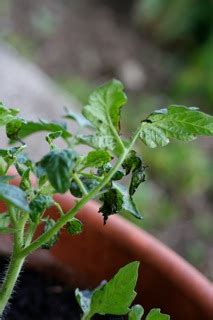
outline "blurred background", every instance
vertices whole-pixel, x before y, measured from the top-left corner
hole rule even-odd
[[[86,103],[89,93],[98,85],[114,77],[120,79],[125,85],[129,97],[128,108],[124,107],[122,133],[127,134],[136,128],[140,120],[155,109],[172,104],[180,104],[199,107],[204,111],[212,114],[213,91],[213,0],[207,0],[48,0],[0,0],[0,41],[13,47],[24,57],[37,65],[52,78],[59,88],[72,98],[78,100],[82,105]],[[144,220],[140,224],[141,228],[149,231],[193,264],[207,276],[213,280],[213,245],[212,187],[213,173],[211,159],[213,147],[212,140],[205,138],[192,143],[174,143],[164,148],[150,150],[139,143],[138,148],[147,166],[147,182],[142,185],[136,196],[137,204],[144,216]],[[63,114],[63,106],[58,104],[58,108]]]

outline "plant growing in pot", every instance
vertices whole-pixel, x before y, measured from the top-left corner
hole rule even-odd
[[[74,216],[92,199],[98,199],[103,203],[98,210],[103,217],[103,223],[106,224],[110,215],[126,210],[139,219],[143,218],[133,202],[133,197],[138,187],[145,179],[145,167],[141,158],[134,149],[135,141],[140,140],[151,148],[167,145],[173,139],[188,141],[192,140],[199,136],[208,136],[213,134],[213,120],[211,116],[201,112],[197,109],[174,105],[155,111],[139,124],[138,128],[130,139],[124,139],[120,134],[120,109],[127,101],[122,84],[118,81],[114,80],[99,88],[90,96],[88,105],[83,108],[83,117],[67,111],[66,118],[75,120],[81,129],[85,128],[91,130],[91,134],[70,133],[64,124],[52,122],[38,121],[39,122],[28,121],[19,117],[17,109],[8,109],[0,104],[0,125],[5,126],[7,136],[13,142],[19,142],[18,146],[0,150],[0,197],[7,205],[7,209],[0,216],[0,232],[11,234],[13,239],[13,250],[9,265],[4,275],[0,291],[0,315],[2,316],[11,296],[23,265],[26,259],[31,253],[40,248],[48,249],[55,245],[64,229],[71,236],[82,231],[82,223]],[[134,287],[136,282],[138,263],[134,262],[122,269],[108,284],[104,284],[89,295],[90,299],[78,290],[76,294],[84,312],[83,318],[88,319],[96,313],[104,314],[109,313],[118,315],[128,313],[129,319],[140,319],[143,313],[141,307],[134,307],[131,311],[128,309],[134,297]],[[36,164],[25,155],[26,145],[23,141],[26,137],[38,131],[49,131],[45,138],[51,150]],[[65,213],[54,194],[68,192],[76,198],[75,202],[70,204],[70,208]],[[99,310],[97,306],[107,303],[105,299],[117,294],[118,288],[118,296],[125,296],[125,291],[129,293],[125,299],[121,299],[124,308],[116,308],[117,302],[109,308]],[[12,178],[8,173],[9,168],[14,165],[20,178],[19,186],[9,185]],[[82,144],[91,148],[87,155],[80,156],[76,151],[76,147]],[[50,207],[57,208],[57,217],[49,217],[45,211]],[[62,149],[57,146],[56,138],[62,138],[66,144],[66,148]],[[129,280],[121,291],[117,281],[121,274],[122,284],[125,278]],[[127,188],[117,181],[129,176],[129,184]],[[159,311],[153,310],[157,315],[155,319],[167,319]],[[31,175],[36,176],[35,184],[32,183]],[[132,283],[128,292],[128,282]],[[149,314],[147,319],[153,319]],[[98,296],[97,303],[93,304]]]

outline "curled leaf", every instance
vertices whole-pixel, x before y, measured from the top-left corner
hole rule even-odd
[[[45,243],[42,245],[42,249],[49,249],[53,246],[54,246],[57,241],[58,241],[59,237],[59,232],[57,233]],[[45,222],[44,231],[44,233],[48,232],[55,224],[56,223],[55,220],[47,218]]]
[[[66,225],[66,229],[69,234],[74,235],[80,234],[82,232],[83,226],[82,222],[76,218],[73,218],[73,219],[69,221]]]

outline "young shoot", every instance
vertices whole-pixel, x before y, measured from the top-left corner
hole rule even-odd
[[[140,141],[151,148],[162,147],[168,144],[173,139],[185,141],[190,141],[200,136],[208,136],[213,135],[213,117],[202,112],[195,108],[173,105],[153,112],[145,119],[138,123],[138,127],[129,139],[124,138],[120,133],[120,115],[122,107],[127,103],[127,98],[124,92],[122,83],[116,80],[112,80],[100,87],[91,94],[87,105],[82,109],[82,115],[77,115],[67,110],[65,117],[69,121],[76,121],[79,128],[76,133],[70,132],[65,124],[60,122],[38,121],[29,121],[19,116],[19,110],[6,108],[3,104],[0,104],[0,126],[3,126],[10,142],[17,144],[6,149],[0,149],[0,198],[6,205],[6,210],[0,214],[0,233],[11,234],[13,241],[13,249],[8,269],[1,275],[3,279],[0,288],[0,319],[3,314],[12,294],[15,285],[27,256],[39,248],[49,249],[60,239],[60,232],[64,227],[71,236],[82,231],[82,223],[74,216],[92,199],[97,199],[101,202],[99,212],[103,217],[104,225],[111,215],[125,210],[140,220],[142,216],[133,201],[134,194],[141,183],[145,181],[145,166],[142,159],[135,150],[135,142]],[[49,145],[49,151],[36,163],[26,155],[27,149],[24,138],[40,131],[49,132],[45,139]],[[63,212],[59,204],[54,199],[54,194],[69,192],[76,198],[75,204],[67,212]],[[19,186],[10,185],[11,178],[9,171],[10,166],[15,167],[19,178]],[[46,209],[55,206],[59,217],[55,218],[45,215]],[[89,147],[88,155],[80,155],[76,150],[79,145],[85,145]],[[136,306],[129,315],[129,319],[136,319],[137,312],[142,313]],[[56,139],[63,139],[67,147],[62,149],[58,147]],[[90,314],[94,314],[94,309],[89,309],[83,319],[88,319]],[[127,176],[129,177],[127,186],[120,182]],[[42,226],[43,232],[38,235],[37,229]],[[36,176],[36,182],[32,183],[32,176]],[[83,134],[85,127],[87,133]],[[104,287],[109,289],[109,285]]]

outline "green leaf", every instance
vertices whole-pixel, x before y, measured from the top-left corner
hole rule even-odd
[[[24,123],[23,124],[20,131],[19,132],[19,138],[23,139],[24,138],[34,133],[43,131],[47,131],[52,132],[61,131],[62,133],[62,137],[65,139],[70,137],[72,135],[68,132],[70,131],[67,131],[66,124],[62,123],[54,122],[49,122],[45,120],[41,120],[39,121],[27,121]]]
[[[82,294],[85,293],[78,290],[76,291],[77,299],[85,313],[83,319],[90,319],[93,315],[97,314],[106,315],[104,314],[120,315],[124,315],[128,313],[130,309],[129,308],[136,295],[135,288],[138,276],[138,272],[139,262],[136,261],[128,264],[119,270],[117,273],[109,282],[104,284],[97,288],[89,295],[87,290],[85,295],[82,299]]]
[[[76,218],[73,218],[73,219],[69,221],[66,225],[66,229],[69,234],[74,235],[80,234],[82,232],[83,226],[82,222]]]
[[[83,159],[83,167],[86,168],[88,167],[97,168],[102,166],[111,160],[111,156],[107,151],[103,150],[96,150],[94,151],[90,151],[87,156]]]
[[[83,144],[87,145],[95,149],[101,149],[114,150],[116,147],[116,142],[113,136],[111,135],[107,135],[96,134],[92,135],[81,135],[77,136],[79,142]]]
[[[53,150],[51,151],[45,156],[42,159],[37,165],[45,170],[45,171],[52,186],[54,187],[57,192],[63,193],[67,191],[69,189],[70,185],[70,180],[71,174],[75,166],[77,158],[77,156],[76,152],[69,150],[63,149],[65,150]]]
[[[123,207],[123,198],[121,193],[116,189],[112,189],[114,188],[110,189],[101,196],[100,199],[103,203],[103,205],[99,208],[99,212],[101,212],[103,216],[104,220],[104,224],[106,224],[106,222],[109,216],[113,214],[120,213]]]
[[[53,145],[53,141],[58,138],[62,136],[62,131],[57,131],[49,133],[46,137],[46,140],[51,147]]]
[[[144,320],[169,320],[170,318],[170,316],[165,314],[162,314],[160,311],[160,309],[152,309],[146,317],[146,319]]]
[[[0,183],[4,183],[8,182],[16,177],[14,176],[0,176]]]
[[[112,184],[113,188],[114,188],[119,191],[122,196],[123,201],[122,206],[122,208],[130,213],[135,217],[139,219],[143,219],[143,218],[140,213],[137,209],[132,199],[129,194],[128,190],[122,185],[118,183],[113,181]]]
[[[5,125],[15,118],[16,116],[19,112],[19,110],[17,109],[12,109],[6,108],[0,101],[0,126],[4,126]]]
[[[140,305],[135,305],[133,306],[132,306],[130,311],[128,315],[128,320],[141,320],[142,317],[144,313],[144,310],[142,306]]]
[[[142,121],[140,137],[145,144],[152,148],[159,146],[165,146],[170,142],[170,138],[172,138],[184,141],[189,141],[194,139],[199,136],[209,136],[213,135],[213,117],[197,110],[198,109],[192,108],[188,108],[181,106],[172,105],[167,108],[169,109],[162,109],[155,112],[150,115],[146,120]]]
[[[53,246],[54,246],[57,241],[58,241],[59,237],[59,232],[57,233],[44,244],[43,244],[41,248],[44,249],[49,249]],[[47,218],[45,222],[44,231],[44,233],[48,232],[55,224],[56,223],[55,220]]]
[[[79,126],[84,127],[93,127],[91,123],[82,115],[74,112],[66,108],[65,109],[66,113],[64,117],[65,118],[76,121]]]
[[[47,208],[51,207],[54,203],[54,202],[51,196],[47,195],[40,195],[42,194],[38,195],[31,201],[29,205],[31,210],[30,216],[31,220],[35,223],[38,223],[42,214]]]
[[[137,168],[132,172],[132,176],[129,188],[129,193],[130,197],[132,197],[137,189],[141,183],[145,181],[145,167],[143,166],[140,167],[142,168]]]
[[[19,133],[22,127],[22,126],[25,122],[24,120],[20,118],[17,118],[12,120],[6,124],[6,133],[8,138],[12,140],[17,140],[19,136]]]
[[[26,199],[26,195],[24,191],[23,191],[19,188],[15,186],[2,183],[0,183],[0,198],[8,203],[13,205],[26,212],[29,212],[30,210],[28,203]]]
[[[111,170],[112,166],[110,163],[107,163],[102,166],[103,167],[98,168],[97,173],[98,176],[107,175],[110,170]],[[113,175],[112,180],[116,180],[114,181],[121,180],[124,176],[124,172],[120,170],[117,170],[115,174]]]
[[[20,184],[20,188],[25,191],[27,191],[31,188],[30,173],[31,172],[30,168],[28,168],[23,172],[22,177]]]
[[[136,169],[141,168],[142,164],[142,161],[140,157],[138,157],[136,151],[132,150],[128,153],[128,154],[122,165],[123,169],[126,171],[126,175],[128,175],[132,170]]]
[[[115,132],[119,132],[120,124],[120,110],[123,105],[127,102],[127,98],[123,90],[123,86],[121,82],[116,80],[113,80],[100,87],[90,95],[89,100],[89,104],[83,108],[83,115],[93,124],[97,131],[99,136],[111,137],[114,143],[113,146],[113,150],[116,146],[116,141]],[[108,147],[111,148],[113,144],[109,144]]]
[[[15,232],[16,230],[13,228],[1,228],[0,226],[0,233],[5,234],[11,234]]]
[[[98,185],[98,181],[93,178],[94,177],[89,178],[81,176],[80,179],[86,188],[88,192],[90,191]],[[70,186],[70,190],[71,194],[75,196],[76,197],[80,198],[84,195],[83,194],[80,187],[79,186],[74,179],[73,181],[72,179]]]
[[[0,228],[7,228],[10,224],[10,217],[8,213],[7,212],[5,213],[0,213]]]
[[[110,215],[118,213],[122,211],[122,209],[123,209],[129,212],[135,217],[139,219],[143,219],[141,215],[137,209],[132,199],[129,194],[128,190],[123,186],[113,181],[111,186],[110,189],[101,196],[100,199],[103,203],[99,210],[103,215],[104,219],[104,225]]]

